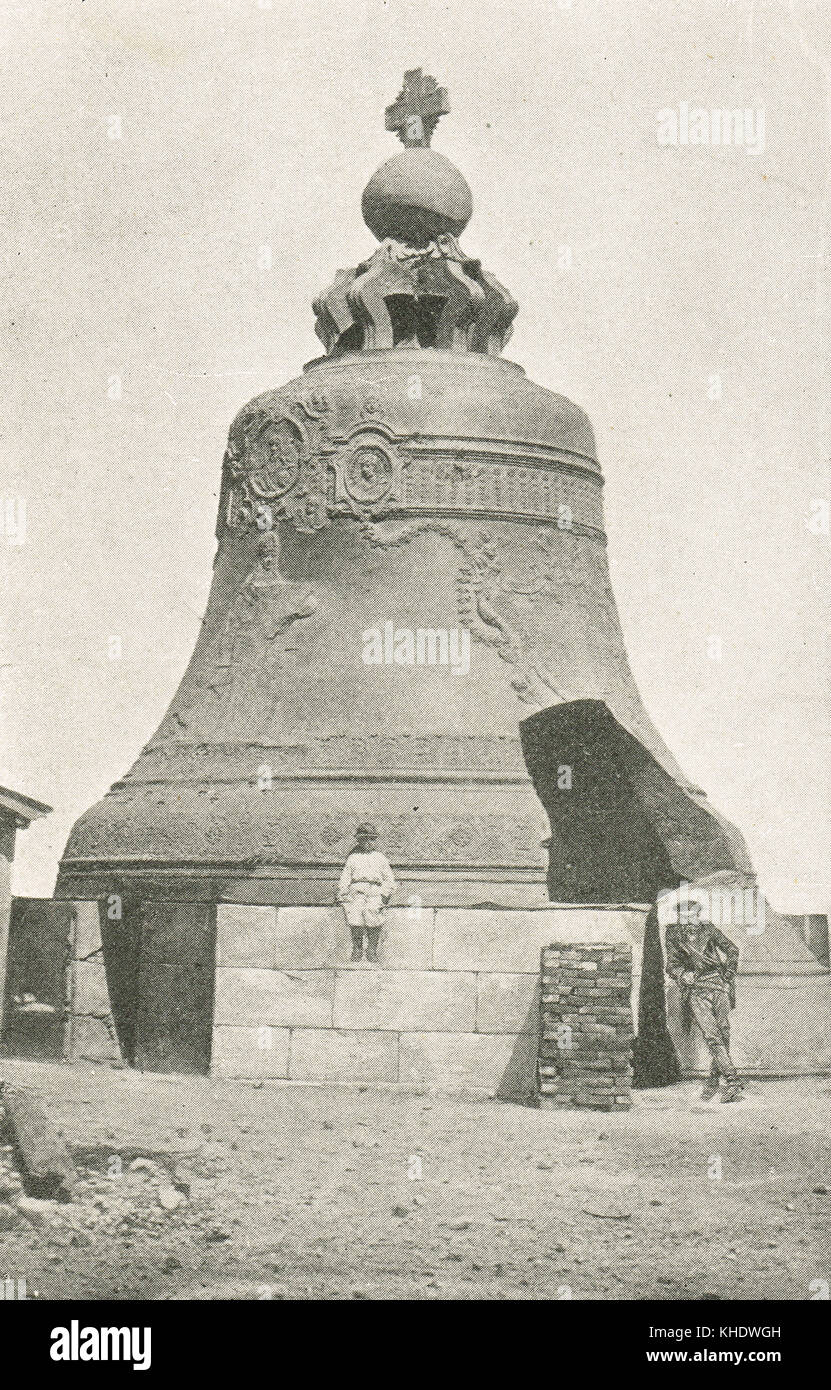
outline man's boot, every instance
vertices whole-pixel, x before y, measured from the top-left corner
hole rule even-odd
[[[711,1101],[719,1092],[719,1083],[720,1079],[717,1071],[712,1071],[704,1083],[701,1094],[701,1100],[705,1102]]]
[[[381,928],[378,927],[374,928],[367,928],[367,960],[373,963],[377,963],[378,957],[378,947]]]
[[[351,958],[352,962],[360,962],[363,958],[363,927],[351,927],[352,941],[353,945]]]
[[[731,1103],[741,1101],[744,1097],[743,1085],[740,1080],[737,1078],[728,1082],[721,1096],[722,1103]]]

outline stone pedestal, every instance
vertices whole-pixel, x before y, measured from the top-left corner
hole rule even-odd
[[[450,907],[392,908],[382,937],[379,966],[353,966],[349,961],[351,942],[340,908],[219,905],[217,918],[217,959],[212,1072],[218,1076],[328,1082],[392,1083],[478,1090],[505,1098],[530,1099],[534,1092],[538,1031],[540,951],[549,941],[625,942],[640,965],[646,907],[548,905],[538,909]]]
[[[532,1093],[537,1040],[540,948],[554,941],[586,944],[616,941],[631,945],[633,969],[632,1008],[636,1020],[646,907],[550,905],[540,908],[409,907],[392,909],[382,936],[379,967],[350,965],[351,942],[340,909],[333,907],[278,907],[223,903],[218,906],[212,1071],[219,1076],[297,1081],[388,1083],[480,1089],[489,1094],[525,1099]],[[762,1076],[831,1074],[831,976],[790,928],[775,916],[760,936],[726,925],[742,949],[737,1007],[732,1016],[733,1057],[743,1073]],[[96,902],[75,902],[75,927],[68,1002],[67,1055],[69,1060],[108,1062],[120,1059],[107,990]],[[668,1024],[686,1075],[704,1075],[710,1061],[697,1033],[681,1029],[678,990],[670,982],[667,993]]]

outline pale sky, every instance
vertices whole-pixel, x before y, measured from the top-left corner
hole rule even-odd
[[[229,422],[244,401],[291,378],[319,351],[310,303],[340,266],[357,264],[375,244],[360,217],[360,193],[373,168],[400,148],[382,123],[405,69],[422,65],[450,90],[452,107],[433,143],[462,168],[474,192],[474,215],[462,241],[518,298],[521,310],[506,355],[589,411],[605,476],[610,566],[631,660],[646,705],[681,766],[742,830],[773,905],[788,910],[831,909],[829,854],[828,535],[809,530],[813,502],[828,498],[828,297],[822,238],[828,211],[831,6],[756,0],[176,0],[8,0],[3,12],[4,193],[9,207],[0,516],[27,504],[25,543],[0,535],[4,604],[0,637],[0,782],[51,804],[55,813],[19,835],[14,891],[48,897],[71,822],[127,770],[163,715],[194,645],[210,582],[220,465]],[[658,144],[658,111],[694,107],[764,111],[764,148]],[[121,638],[122,658],[108,656],[110,637]]]

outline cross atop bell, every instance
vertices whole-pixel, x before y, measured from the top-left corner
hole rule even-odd
[[[450,112],[449,95],[447,89],[439,86],[433,77],[424,74],[421,68],[405,72],[402,89],[395,102],[385,110],[385,128],[396,133],[406,148],[422,147],[429,148],[432,136],[439,119]]]

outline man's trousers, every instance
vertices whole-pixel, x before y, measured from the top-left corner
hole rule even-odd
[[[702,1033],[711,1055],[711,1077],[715,1078],[720,1075],[730,1082],[735,1082],[739,1077],[729,1052],[730,1034],[730,1003],[727,991],[719,989],[693,989],[690,993],[689,1001],[692,1015]]]

